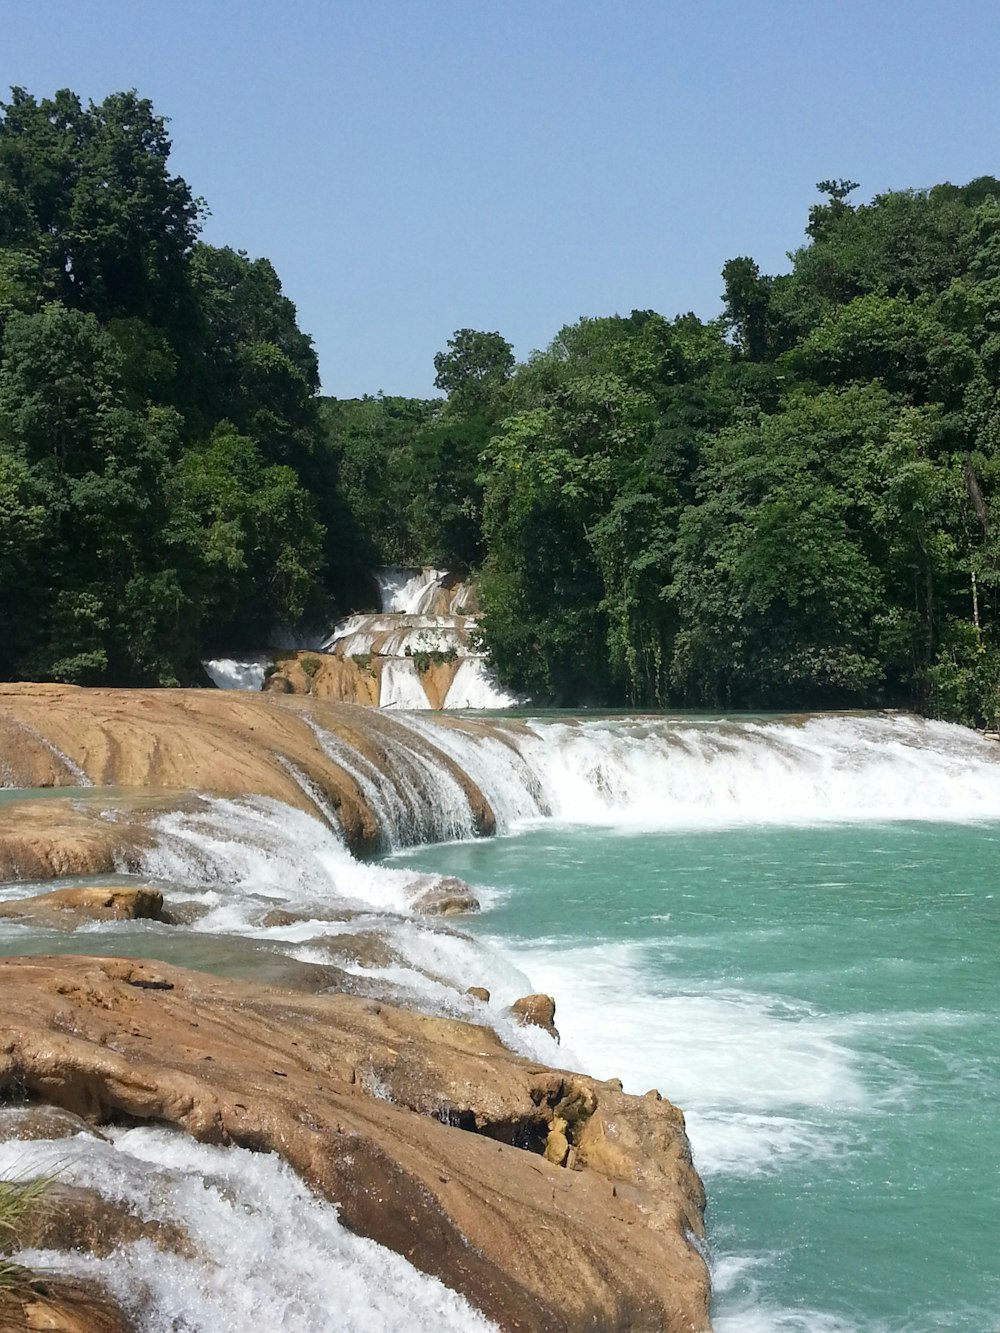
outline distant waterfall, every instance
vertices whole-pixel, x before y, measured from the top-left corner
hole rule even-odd
[[[470,636],[475,628],[475,595],[471,584],[442,569],[387,567],[374,572],[380,595],[379,612],[356,614],[339,621],[322,648],[343,659],[367,660],[379,676],[379,708],[408,710],[447,709],[503,710],[519,702],[500,687]]]

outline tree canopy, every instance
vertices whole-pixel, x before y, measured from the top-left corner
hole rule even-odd
[[[747,707],[904,706],[976,723],[997,722],[1000,659],[1000,182],[990,177],[856,200],[861,186],[848,178],[822,180],[786,272],[768,275],[746,254],[722,264],[720,318],[667,317],[650,310],[576,320],[520,365],[501,333],[459,328],[432,359],[439,398],[321,399],[316,355],[270,261],[199,239],[206,206],[172,170],[166,121],[133,90],[86,105],[68,89],[43,100],[15,87],[0,117],[0,675],[156,684],[198,680],[198,658],[214,649],[261,645],[278,627],[317,623],[364,600],[372,565],[427,562],[473,571],[482,585],[482,638],[503,681],[540,702]]]

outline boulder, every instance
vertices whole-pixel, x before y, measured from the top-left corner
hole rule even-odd
[[[43,1104],[33,1104],[24,1106],[15,1105],[0,1107],[0,1142],[14,1141],[55,1140],[73,1137],[83,1133],[103,1137],[95,1127],[77,1115],[54,1106]]]
[[[163,897],[160,891],[152,887],[115,886],[68,888],[0,903],[0,918],[27,918],[38,924],[72,929],[86,920],[106,921],[136,919],[162,920]]]
[[[491,996],[490,991],[483,987],[474,986],[468,988],[465,993],[471,997],[483,1003],[489,1003]]]
[[[396,1250],[465,1295],[502,1329],[530,1333],[571,1333],[593,1329],[684,1333],[708,1329],[709,1276],[697,1239],[703,1235],[703,1189],[691,1161],[682,1114],[666,1100],[630,1097],[611,1086],[514,1056],[489,1028],[410,1012],[376,1000],[341,994],[306,995],[127,959],[59,958],[0,959],[5,1024],[0,1034],[0,1095],[48,1101],[96,1125],[115,1122],[171,1124],[205,1142],[278,1152],[318,1191],[337,1204],[343,1224]]]
[[[57,1179],[49,1186],[44,1195],[18,1224],[17,1247],[22,1250],[41,1249],[69,1252],[84,1251],[99,1257],[109,1256],[120,1246],[143,1240],[149,1241],[157,1247],[185,1257],[194,1257],[196,1251],[188,1233],[174,1222],[140,1218],[125,1202],[106,1199],[94,1188],[64,1184]]]
[[[426,887],[420,887],[410,902],[414,910],[427,915],[450,916],[479,911],[480,904],[473,890],[465,882],[454,876],[434,877],[428,876]]]
[[[559,1035],[554,1023],[555,1013],[555,1000],[550,996],[543,994],[533,994],[516,999],[510,1007],[511,1015],[522,1024],[537,1026],[545,1030],[558,1041]]]
[[[384,937],[373,931],[361,931],[321,936],[310,942],[314,946],[323,948],[339,960],[366,968],[382,969],[397,965],[406,965],[406,961],[400,953],[390,945]]]

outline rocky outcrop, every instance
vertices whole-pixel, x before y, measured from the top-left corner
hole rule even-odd
[[[377,707],[379,703],[380,687],[379,663],[363,657],[354,658],[307,651],[280,653],[265,680],[264,690],[280,694],[306,694],[329,701]]]
[[[133,798],[107,796],[94,810],[86,798],[61,804],[57,810],[22,807],[25,821],[3,820],[0,829],[0,878],[107,873],[141,838],[139,830],[120,821],[141,821],[143,812],[188,800],[192,790],[235,798],[262,795],[327,819],[331,810],[352,849],[363,850],[377,845],[381,831],[356,767],[361,762],[390,781],[405,749],[411,786],[426,773],[445,772],[465,792],[477,829],[486,835],[495,829],[494,814],[482,792],[446,753],[375,709],[360,709],[315,698],[209,690],[119,690],[24,684],[0,685],[0,744],[6,785],[18,788],[79,785],[80,780],[143,793]],[[118,807],[117,823],[102,816],[106,805]],[[312,724],[319,724],[329,739],[326,747]],[[342,748],[344,759],[330,753],[331,745]]]
[[[511,1015],[520,1023],[540,1027],[558,1040],[559,1035],[554,1023],[556,1006],[555,1001],[551,996],[539,993],[522,997],[514,1001],[510,1008]]]
[[[141,1333],[124,1313],[97,1285],[70,1277],[25,1275],[25,1279],[0,1292],[0,1329],[7,1333]]]
[[[108,921],[117,920],[163,920],[163,894],[152,887],[106,886],[63,889],[0,903],[0,918],[30,919],[34,924],[73,929],[84,920]]]
[[[395,1249],[467,1296],[505,1330],[699,1330],[708,1328],[709,1277],[700,1250],[689,1238],[701,1236],[703,1196],[678,1109],[657,1097],[627,1097],[618,1086],[551,1069],[510,1054],[490,1029],[424,1016],[354,996],[297,994],[147,963],[67,958],[0,960],[5,1022],[0,1035],[0,1093],[52,1103],[97,1125],[118,1120],[175,1125],[202,1141],[280,1152],[320,1193],[337,1202],[344,1224]]]
[[[450,916],[479,911],[480,906],[479,901],[471,887],[459,878],[452,876],[433,877],[427,876],[427,884],[419,888],[412,901],[413,909],[429,915]]]
[[[23,879],[42,880],[62,876],[108,875],[135,856],[145,837],[139,821],[113,823],[85,803],[59,799],[5,803],[0,821],[0,883]],[[24,786],[30,773],[30,754],[26,765],[18,770]],[[14,762],[20,763],[22,757],[15,753]]]

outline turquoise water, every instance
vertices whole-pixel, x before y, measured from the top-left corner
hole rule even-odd
[[[424,848],[392,860],[492,887],[484,913],[467,927],[504,950],[540,989],[555,994],[566,1059],[640,1093],[654,1085],[683,1107],[709,1199],[708,1223],[716,1286],[715,1321],[722,1333],[769,1330],[926,1332],[939,1329],[985,1333],[1000,1328],[1000,1146],[997,1006],[1000,965],[1000,826],[922,823],[635,834],[548,824],[495,840]]]

